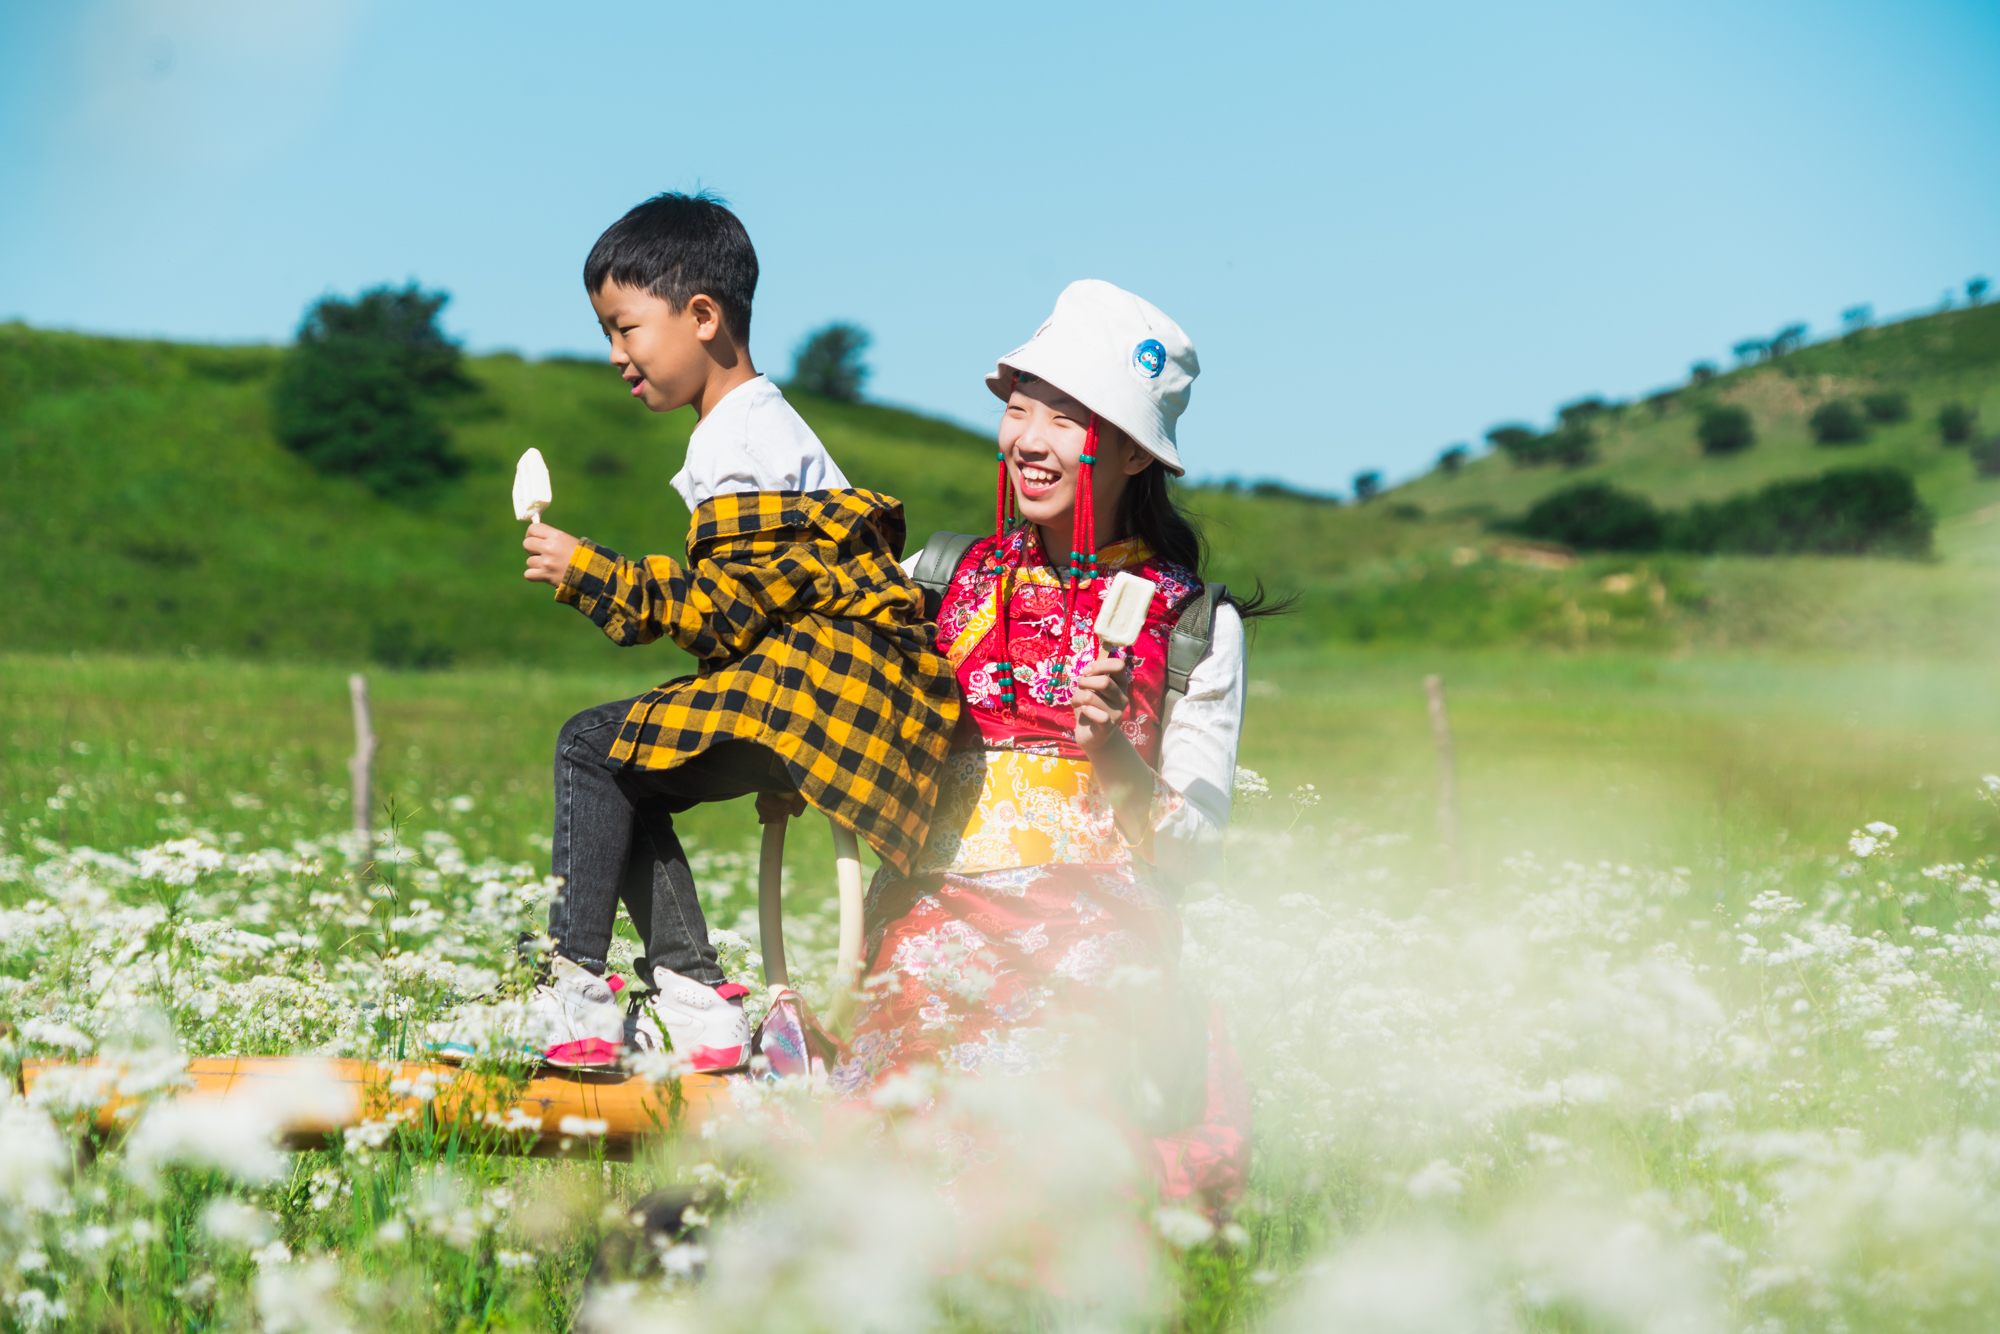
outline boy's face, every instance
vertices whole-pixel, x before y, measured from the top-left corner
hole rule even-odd
[[[631,394],[654,412],[668,412],[698,401],[713,365],[712,349],[729,344],[718,303],[706,295],[696,295],[677,313],[667,300],[643,289],[608,281],[590,299],[610,346],[609,360],[631,387]]]

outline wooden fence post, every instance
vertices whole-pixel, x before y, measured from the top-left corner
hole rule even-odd
[[[349,762],[351,781],[354,832],[364,836],[371,836],[372,792],[372,759],[377,747],[377,739],[372,729],[366,677],[356,672],[349,679],[356,744],[355,752]]]
[[[1432,673],[1424,681],[1439,770],[1439,832],[1447,854],[1449,879],[1454,886],[1463,883],[1464,869],[1460,837],[1453,741],[1441,677]]]

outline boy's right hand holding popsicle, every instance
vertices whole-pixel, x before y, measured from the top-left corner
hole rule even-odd
[[[538,520],[529,526],[522,546],[529,554],[524,578],[560,588],[572,554],[580,544],[579,539]]]
[[[572,553],[580,543],[578,539],[541,521],[542,512],[552,504],[552,482],[544,459],[539,450],[531,447],[521,457],[517,464],[512,496],[516,518],[530,523],[522,546],[530,553],[524,577],[528,580],[560,587]]]

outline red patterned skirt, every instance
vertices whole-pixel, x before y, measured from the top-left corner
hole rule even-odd
[[[1178,976],[1181,920],[1173,903],[1122,865],[1053,864],[967,874],[945,873],[900,880],[878,877],[869,897],[865,974],[875,979],[831,1082],[846,1096],[865,1097],[890,1075],[929,1065],[948,1075],[1029,1076],[1054,1073],[1100,1100],[1127,1129],[1141,1158],[1152,1165],[1162,1198],[1221,1207],[1241,1192],[1248,1166],[1249,1097],[1246,1082],[1216,1012]]]

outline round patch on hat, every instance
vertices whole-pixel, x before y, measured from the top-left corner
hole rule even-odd
[[[1133,352],[1133,370],[1149,379],[1157,378],[1161,374],[1167,359],[1166,349],[1159,340],[1148,339],[1138,343]]]

